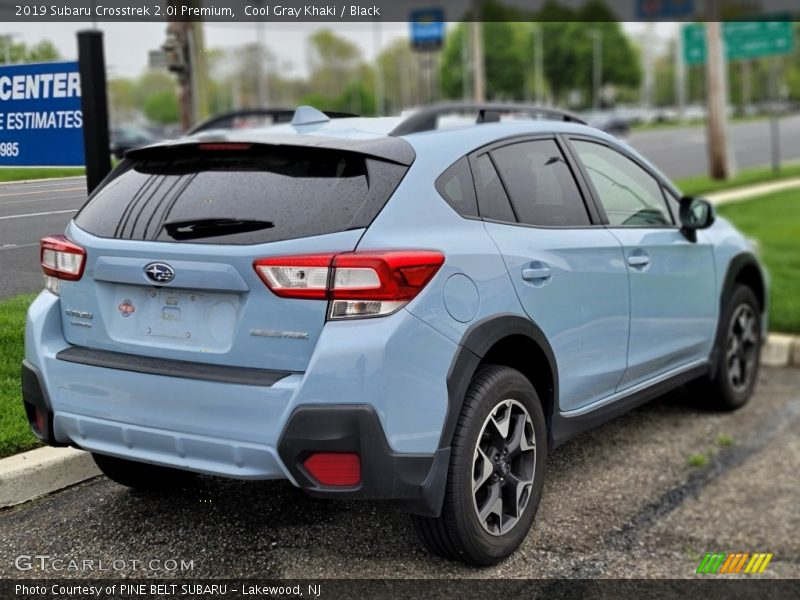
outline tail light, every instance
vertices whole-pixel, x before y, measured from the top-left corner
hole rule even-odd
[[[303,255],[257,259],[254,263],[255,270],[272,292],[280,297],[329,300],[328,318],[333,319],[356,318],[388,315],[398,310],[416,296],[432,278],[444,262],[444,254],[434,251],[406,250],[405,251],[355,252],[336,254]]]
[[[81,247],[71,242],[64,235],[56,235],[44,238],[40,242],[40,260],[45,276],[45,287],[55,294],[59,294],[59,280],[77,281],[82,277],[86,260],[86,251]]]

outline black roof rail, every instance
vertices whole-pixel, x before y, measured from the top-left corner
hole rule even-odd
[[[526,114],[538,119],[556,120],[576,123],[586,125],[586,121],[572,113],[558,109],[517,103],[484,103],[456,102],[438,104],[424,108],[412,114],[393,129],[389,135],[399,136],[428,131],[436,130],[438,119],[441,115],[471,113],[476,113],[476,124],[499,122],[501,114]]]
[[[206,120],[190,128],[186,135],[192,135],[204,131],[216,129],[227,129],[231,128],[237,119],[258,118],[267,118],[271,117],[273,124],[287,123],[291,122],[295,112],[295,108],[253,108],[251,109],[244,109],[228,112],[213,116]],[[321,111],[331,119],[355,117],[359,115],[344,112],[332,111]]]

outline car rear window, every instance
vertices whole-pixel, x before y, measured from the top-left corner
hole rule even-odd
[[[215,244],[256,244],[326,234],[367,227],[383,207],[406,172],[407,167],[353,152],[303,147],[279,146],[260,146],[257,150],[212,152],[196,151],[167,154],[163,151],[148,158],[126,161],[112,178],[92,195],[75,219],[77,225],[91,234],[106,238]]]

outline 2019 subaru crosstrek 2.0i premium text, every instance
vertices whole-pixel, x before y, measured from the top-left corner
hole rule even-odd
[[[507,104],[426,108],[405,118],[330,118],[308,106],[299,108],[292,123],[263,129],[209,132],[132,151],[91,196],[63,234],[41,240],[41,259],[47,287],[29,309],[23,375],[24,402],[33,430],[46,443],[87,449],[108,478],[135,488],[187,487],[198,474],[247,479],[286,479],[317,497],[391,500],[409,513],[424,544],[435,553],[477,565],[497,563],[516,549],[531,527],[542,492],[546,454],[562,442],[671,388],[691,382],[698,400],[732,411],[747,402],[755,384],[767,311],[767,279],[748,241],[701,199],[683,198],[670,182],[629,146],[562,113]],[[447,112],[474,115],[469,124],[437,128]]]

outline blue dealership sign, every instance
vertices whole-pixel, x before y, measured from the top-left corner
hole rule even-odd
[[[444,13],[442,9],[434,7],[435,8],[417,9],[412,11],[410,17],[410,35],[412,47],[418,50],[435,50],[441,48],[444,38],[445,32]]]
[[[84,149],[82,133],[83,119],[81,107],[80,79],[77,62],[53,62],[0,67],[0,166],[84,166]]]

